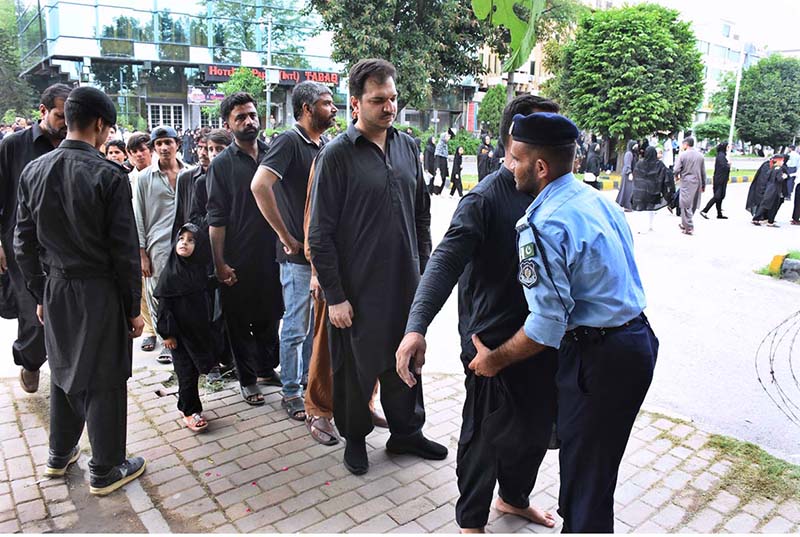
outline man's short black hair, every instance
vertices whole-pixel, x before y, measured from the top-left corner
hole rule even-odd
[[[46,109],[50,110],[55,107],[56,100],[60,99],[66,101],[66,100],[73,89],[65,84],[58,83],[50,86],[42,92],[40,103],[45,106]]]
[[[228,146],[233,142],[233,138],[231,134],[228,130],[224,129],[214,129],[209,132],[207,136],[207,140],[216,144]]]
[[[106,142],[105,147],[107,152],[109,146],[114,146],[118,148],[121,152],[127,156],[126,143],[121,140],[117,139],[113,139]]]
[[[149,149],[150,136],[144,133],[138,132],[131,135],[128,140],[126,148],[128,153],[139,149],[143,144]]]
[[[227,122],[232,111],[236,106],[240,106],[249,103],[253,103],[254,107],[258,105],[254,97],[250,94],[246,92],[235,92],[224,99],[220,105],[220,116],[223,121]]]
[[[540,157],[548,163],[553,171],[555,178],[559,177],[567,173],[572,172],[576,155],[577,143],[573,142],[568,144],[558,145],[534,145],[521,142],[519,142],[513,146],[516,147],[523,145],[530,151],[536,151]]]
[[[689,137],[684,138],[682,142],[684,144],[688,145],[689,147],[693,147],[694,145],[694,138],[691,136],[687,136]]]
[[[390,78],[396,80],[397,76],[397,71],[393,64],[385,60],[377,58],[366,59],[361,60],[352,67],[349,73],[349,83],[350,95],[360,99],[364,92],[364,88],[367,80],[371,79],[379,84],[383,84]]]
[[[560,109],[558,104],[548,99],[539,96],[528,94],[517,96],[504,109],[500,125],[500,137],[503,147],[508,148],[509,133],[515,114],[529,115],[535,112],[544,112],[559,113]]]

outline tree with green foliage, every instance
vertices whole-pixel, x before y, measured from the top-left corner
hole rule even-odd
[[[727,140],[730,132],[730,118],[719,116],[713,116],[708,120],[693,127],[693,134],[698,140],[702,140],[706,139],[716,143]]]
[[[458,82],[461,77],[480,74],[481,63],[477,52],[484,39],[481,26],[476,20],[469,5],[470,0],[398,0],[394,2],[364,2],[360,0],[310,0],[312,6],[321,14],[324,28],[333,32],[333,59],[344,64],[347,69],[363,58],[379,57],[392,62],[398,70],[399,110],[407,105],[417,108],[425,107],[432,95],[443,93]]]
[[[580,127],[617,140],[622,148],[627,139],[644,137],[658,131],[673,131],[690,126],[693,114],[703,97],[703,67],[690,24],[679,20],[677,11],[652,4],[642,4],[638,6],[596,11],[582,19],[573,41],[556,52],[550,61],[555,77],[546,89],[547,94],[559,102]],[[624,151],[618,151],[619,169]]]
[[[0,0],[0,82],[0,115],[9,110],[27,111],[35,106],[38,102],[34,89],[24,80],[20,78],[21,71],[20,55],[17,37],[17,28],[14,2],[10,0]]]
[[[265,99],[266,85],[263,79],[253,73],[252,69],[245,67],[241,67],[235,70],[228,81],[221,83],[217,85],[217,90],[227,96],[237,92],[246,92],[251,94],[255,99],[257,103],[257,110],[259,117],[266,118],[266,104]],[[219,117],[220,111],[219,103],[212,106],[203,106],[202,111],[207,117],[212,118]],[[268,123],[262,120],[262,128],[268,127]]]
[[[506,104],[506,88],[501,85],[495,85],[489,89],[480,104],[477,117],[481,124],[486,126],[489,131],[495,135],[497,135],[504,108]]]
[[[800,133],[800,59],[784,57],[776,54],[763,59],[743,72],[741,82],[736,121],[736,127],[741,139],[753,144],[768,145],[775,148],[792,143]],[[728,106],[732,106],[733,90],[725,94]]]
[[[583,13],[587,12],[587,8],[578,0],[472,0],[472,5],[477,17],[496,29],[495,33],[485,32],[491,38],[486,41],[492,50],[501,57],[506,58],[502,67],[507,73],[506,100],[510,101],[514,95],[514,71],[527,62],[537,42],[563,41]]]

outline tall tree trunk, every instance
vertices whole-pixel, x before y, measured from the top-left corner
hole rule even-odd
[[[507,87],[506,102],[509,103],[513,100],[515,96],[514,83],[514,71],[509,71],[507,78]]]

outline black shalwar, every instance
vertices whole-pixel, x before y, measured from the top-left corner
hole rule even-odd
[[[241,386],[254,385],[258,377],[270,377],[279,363],[278,326],[284,310],[278,264],[275,259],[276,235],[260,212],[250,189],[250,184],[260,162],[266,154],[267,145],[259,141],[258,162],[233,143],[213,159],[206,174],[208,222],[209,226],[226,228],[224,255],[225,262],[235,270],[238,281],[234,286],[221,286],[221,302],[227,330]]]
[[[18,217],[13,246],[30,291],[44,308],[45,343],[50,365],[53,392],[51,410],[50,445],[61,456],[75,445],[86,421],[93,452],[90,468],[101,475],[125,460],[126,410],[126,380],[131,376],[132,343],[128,336],[130,318],[138,317],[141,294],[141,275],[137,236],[128,177],[122,167],[108,160],[92,146],[80,141],[66,140],[53,152],[32,162],[20,178]]]
[[[420,276],[430,254],[430,202],[414,140],[393,128],[388,129],[384,152],[351,124],[346,131],[324,147],[317,158],[313,183],[308,241],[313,262],[328,303],[334,305],[349,301],[354,311],[352,328],[340,329],[330,326],[329,334],[334,375],[334,419],[344,438],[364,438],[373,428],[368,403],[377,379],[381,382],[381,400],[392,434],[402,436],[418,433],[425,422],[421,380],[412,389],[406,386],[395,371],[395,352],[403,336],[409,310]]]

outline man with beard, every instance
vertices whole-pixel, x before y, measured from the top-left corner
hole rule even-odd
[[[557,352],[550,348],[539,356],[505,369],[495,378],[478,377],[467,367],[477,353],[471,338],[474,333],[493,348],[511,337],[525,321],[528,311],[523,291],[517,280],[517,247],[514,226],[535,197],[516,189],[513,172],[508,158],[499,171],[488,175],[462,199],[452,218],[450,226],[428,263],[412,304],[404,338],[396,354],[398,375],[411,387],[417,382],[409,366],[413,358],[413,372],[419,372],[424,363],[426,347],[424,336],[437,312],[441,310],[457,280],[459,284],[459,330],[466,391],[456,469],[460,497],[456,505],[456,520],[463,532],[482,532],[487,522],[495,485],[499,482],[499,498],[495,505],[498,510],[519,515],[548,527],[556,525],[552,515],[529,505],[529,498],[551,437],[556,408],[555,376]],[[504,134],[503,145],[508,147],[512,141],[508,133],[514,114],[528,114],[538,111],[558,112],[556,103],[531,95],[523,95],[513,100],[504,110],[500,130]]]
[[[557,114],[536,113],[514,117],[510,153],[517,188],[536,197],[517,224],[519,265],[518,280],[522,284],[530,312],[522,327],[510,338],[490,351],[476,334],[471,337],[477,352],[469,367],[477,376],[493,376],[512,365],[542,358],[547,349],[558,349],[557,392],[560,482],[559,513],[564,520],[563,533],[601,533],[614,532],[614,496],[619,466],[635,419],[651,382],[659,344],[644,314],[645,296],[633,255],[633,238],[622,211],[601,193],[577,181],[572,172],[578,129],[570,120]]]
[[[91,495],[107,495],[143,473],[146,462],[140,457],[126,458],[127,381],[132,371],[132,339],[141,334],[143,322],[139,315],[140,267],[136,226],[130,201],[131,192],[126,171],[98,152],[117,117],[113,102],[97,88],[83,87],[73,90],[63,107],[69,129],[66,140],[50,155],[33,161],[20,177],[18,219],[13,245],[22,274],[35,301],[38,320],[43,324],[51,374],[49,455],[44,475],[60,478],[80,456],[79,440],[86,425],[93,454],[89,462]]]
[[[198,136],[195,146],[198,165],[197,166],[181,171],[177,180],[175,198],[175,213],[172,236],[176,237],[182,226],[191,220],[190,216],[194,205],[194,198],[198,181],[205,181],[205,177],[210,161],[207,144],[207,132]],[[199,226],[203,223],[200,221],[191,221]]]
[[[150,146],[158,156],[158,160],[140,174],[136,184],[133,198],[140,246],[141,270],[145,280],[144,294],[147,302],[153,325],[157,327],[157,301],[153,295],[160,275],[172,251],[173,224],[175,212],[175,192],[178,175],[186,166],[177,158],[180,141],[177,132],[170,126],[161,126],[153,130],[150,139]],[[163,348],[157,358],[158,363],[167,364],[172,363],[169,349]]]
[[[408,313],[420,276],[430,255],[430,202],[414,140],[391,127],[397,111],[396,71],[393,65],[382,59],[366,59],[354,64],[349,75],[351,103],[358,119],[344,133],[325,146],[318,156],[313,180],[309,240],[312,260],[328,303],[334,396],[333,412],[337,427],[346,441],[344,464],[351,473],[358,475],[367,472],[368,462],[365,437],[373,428],[369,402],[376,380],[380,380],[382,406],[392,433],[386,445],[388,452],[413,454],[428,459],[441,460],[447,456],[447,448],[425,438],[421,430],[425,420],[421,381],[409,389],[395,372],[394,353],[403,336]]]
[[[0,253],[0,274],[8,272],[12,292],[16,301],[18,316],[18,336],[11,348],[15,364],[21,366],[20,383],[24,391],[31,393],[37,392],[39,383],[39,370],[46,360],[44,332],[36,316],[36,303],[26,287],[25,281],[14,256],[12,245],[13,233],[17,220],[17,196],[20,175],[28,163],[57,147],[66,136],[67,130],[64,115],[64,104],[71,91],[70,87],[63,84],[56,84],[47,88],[42,94],[39,110],[43,118],[30,128],[5,137],[0,145]]]
[[[279,263],[285,310],[280,337],[280,360],[282,391],[282,405],[291,419],[302,421],[306,419],[303,400],[302,384],[307,381],[313,337],[311,298],[309,294],[312,275],[311,267],[303,253],[304,232],[303,224],[310,167],[327,139],[323,134],[334,122],[337,111],[329,88],[319,83],[306,81],[297,85],[292,92],[293,113],[297,124],[273,140],[252,181],[251,189],[262,214],[276,234],[280,242],[276,244],[276,256]]]
[[[701,193],[705,191],[706,175],[704,157],[698,150],[694,149],[694,138],[690,136],[684,139],[681,144],[683,152],[679,154],[674,165],[674,175],[680,181],[679,194],[679,205],[681,212],[681,222],[679,226],[683,233],[692,236],[694,227],[692,218],[700,203]]]
[[[251,191],[251,182],[260,164],[266,156],[267,146],[258,139],[259,123],[255,100],[249,93],[237,92],[224,99],[220,106],[221,118],[234,137],[234,142],[210,162],[206,178],[208,193],[208,223],[216,276],[222,284],[221,299],[226,328],[238,375],[242,398],[250,405],[264,405],[264,400],[257,383],[279,385],[274,369],[279,363],[278,326],[284,311],[280,283],[279,267],[275,259],[276,235],[261,214]]]

